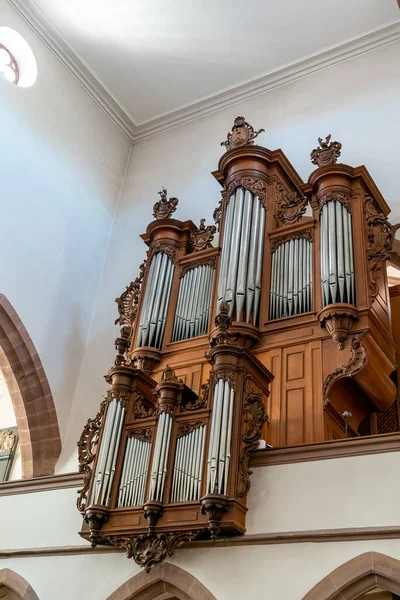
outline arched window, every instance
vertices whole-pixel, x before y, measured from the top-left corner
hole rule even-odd
[[[0,74],[8,80],[21,87],[30,87],[36,81],[37,75],[37,65],[35,57],[32,50],[26,40],[16,31],[8,27],[0,27]]]
[[[39,600],[37,595],[27,581],[17,573],[7,568],[0,570],[0,598],[9,598],[15,600],[21,599],[22,600]]]
[[[4,295],[0,294],[0,369],[10,396],[14,410],[20,445],[22,477],[29,478],[53,474],[55,465],[61,450],[60,436],[56,412],[52,395],[42,364],[32,341],[25,327],[10,303]]]

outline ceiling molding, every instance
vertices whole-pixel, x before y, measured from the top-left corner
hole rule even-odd
[[[153,118],[138,124],[112,93],[101,81],[84,61],[63,38],[55,26],[32,0],[6,0],[10,4],[68,70],[76,78],[95,101],[108,115],[127,137],[130,141],[134,142],[240,102],[296,80],[333,65],[400,39],[400,20],[388,24],[309,56],[303,58],[256,77]]]

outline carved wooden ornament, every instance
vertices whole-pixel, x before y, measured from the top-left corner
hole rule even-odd
[[[275,213],[279,220],[286,225],[290,225],[296,223],[301,220],[302,217],[306,211],[308,202],[308,198],[304,196],[301,196],[296,192],[287,193],[284,188],[279,182],[276,186],[277,194]]]
[[[342,145],[340,142],[335,141],[331,143],[331,134],[326,137],[325,141],[321,138],[317,138],[320,146],[311,152],[311,162],[319,167],[336,163],[341,151]]]
[[[160,195],[160,201],[154,204],[153,211],[153,215],[157,220],[160,219],[170,218],[174,211],[175,212],[179,201],[177,198],[173,197],[168,200],[167,197],[167,190],[163,186],[162,189],[158,194]]]
[[[228,150],[241,146],[249,144],[254,144],[254,139],[261,133],[265,131],[264,129],[260,129],[257,131],[241,116],[235,118],[234,124],[231,131],[227,135],[227,140],[220,143],[222,147],[223,145]]]
[[[191,247],[194,252],[200,251],[205,249],[210,246],[216,232],[216,227],[213,225],[205,227],[205,219],[201,219],[200,224],[198,230],[191,233],[190,238]]]

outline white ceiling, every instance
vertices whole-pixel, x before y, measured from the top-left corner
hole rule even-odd
[[[396,0],[249,0],[241,1],[235,0],[28,0],[34,1],[61,36],[114,97],[137,126],[143,123],[231,87],[348,40],[399,19],[399,9]]]

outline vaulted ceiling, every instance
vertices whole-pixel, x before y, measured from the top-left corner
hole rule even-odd
[[[320,0],[247,0],[243,3],[236,0],[105,0],[8,0],[21,11],[33,11],[46,30],[64,42],[64,52],[90,72],[135,125],[142,125],[226,90],[225,95],[250,86],[262,78],[274,77],[289,65],[295,70],[303,67],[302,58],[318,64],[318,57],[345,56],[348,47],[365,49],[362,42],[387,40],[388,34],[393,34],[393,22],[399,23],[400,14],[396,0],[336,0],[332,2]],[[400,29],[395,27],[398,38]]]

